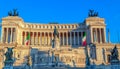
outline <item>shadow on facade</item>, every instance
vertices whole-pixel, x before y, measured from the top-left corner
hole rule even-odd
[[[30,68],[29,67],[29,65],[27,65],[28,56],[25,56],[24,59],[25,59],[23,63],[19,65],[14,66],[14,69],[28,69],[32,68],[30,69],[85,69],[81,67],[81,68],[80,67],[76,67],[75,61],[73,60],[71,60],[72,66],[66,63],[64,63],[64,58],[59,58],[59,56],[54,54],[53,50],[45,51],[41,51],[37,49],[31,49],[31,54],[30,55],[32,62],[30,62],[30,65],[31,65]],[[17,61],[16,59],[15,61]]]

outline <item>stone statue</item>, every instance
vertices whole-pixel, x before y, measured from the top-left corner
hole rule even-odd
[[[56,34],[57,38],[58,36],[58,31],[55,25],[54,34],[54,38]]]
[[[98,16],[98,12],[94,12],[94,10],[89,10],[88,16],[91,17],[97,17]]]
[[[14,12],[13,16],[18,16],[18,14],[17,9],[13,9],[13,14]]]
[[[17,11],[17,9],[13,9],[13,12],[11,11],[8,12],[8,16],[18,16],[19,14]]]
[[[12,52],[13,48],[7,48],[7,52],[5,53],[5,57],[6,57],[5,61],[12,61],[13,50]]]
[[[54,33],[54,39],[52,41],[52,48],[59,49],[60,47],[60,41],[58,37],[58,33],[59,35],[57,28],[56,30],[56,26],[55,25],[54,31],[53,35]]]
[[[111,60],[118,60],[118,55],[119,57],[117,47],[115,46],[111,52]]]
[[[8,16],[12,16],[12,11],[9,11],[8,14]]]

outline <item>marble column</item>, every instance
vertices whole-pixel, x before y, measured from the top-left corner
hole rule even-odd
[[[83,41],[82,39],[83,37],[83,32],[81,32],[81,46]]]
[[[11,36],[10,40],[11,38],[10,42],[12,43],[13,38],[12,40],[13,30],[13,28],[11,28]]]
[[[38,32],[36,32],[36,45],[38,45],[38,38],[39,40],[38,36]]]
[[[104,41],[106,44],[106,30],[104,26]]]
[[[33,45],[35,45],[35,32],[33,32]]]
[[[102,43],[102,34],[101,36],[102,32],[101,34],[101,28],[99,28],[100,36],[100,43]]]
[[[8,43],[8,29],[10,28],[6,28],[7,32],[6,30],[6,43]]]
[[[2,28],[2,37],[1,42],[3,42],[4,44],[5,40],[5,28]]]
[[[80,40],[79,35],[79,31],[77,32],[78,38],[78,46],[80,41],[79,38]]]
[[[61,44],[61,36],[60,35],[61,35],[59,31],[59,40],[60,46]]]
[[[35,37],[35,31],[34,34],[34,46],[35,44],[35,39],[36,35]]]
[[[49,32],[47,32],[47,45],[49,45]]]
[[[74,45],[76,45],[76,41],[75,34],[75,30],[74,32]]]
[[[93,43],[93,28],[90,28],[91,34],[91,43]]]
[[[13,41],[16,42],[17,38],[17,33],[15,27],[13,31],[14,36],[13,37]]]
[[[47,45],[49,45],[49,32],[47,32],[47,37],[46,35],[47,39]]]
[[[39,38],[40,42],[40,47],[42,44],[42,38],[41,40],[42,36],[42,33],[40,31],[40,40]]]
[[[70,45],[72,45],[72,32],[70,32]]]
[[[45,45],[45,33],[44,31],[43,42],[44,47]]]
[[[24,45],[24,32],[22,32],[22,45]]]
[[[46,44],[46,38],[45,40],[46,33],[44,31],[44,47]]]
[[[52,37],[52,32],[50,32],[50,45],[52,45],[53,35]]]
[[[93,42],[96,42],[96,32],[94,27],[93,30]]]
[[[64,32],[62,33],[63,35],[62,39],[63,37],[63,46],[64,44]]]
[[[66,43],[68,46],[68,32],[66,32]]]
[[[25,46],[26,36],[26,31],[23,33],[25,33],[24,38],[24,44]]]
[[[96,42],[98,42],[98,33],[97,28],[95,28],[96,36],[95,36],[96,38]]]

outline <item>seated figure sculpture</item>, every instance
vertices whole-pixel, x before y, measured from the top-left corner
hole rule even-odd
[[[118,52],[116,45],[111,52],[111,60],[119,60],[118,57],[118,55],[119,57]]]

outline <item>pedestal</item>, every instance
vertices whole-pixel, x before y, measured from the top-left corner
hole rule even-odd
[[[5,60],[4,65],[3,69],[13,69],[13,61],[12,60],[10,61],[6,61]]]
[[[111,65],[118,65],[119,64],[119,60],[111,60]]]
[[[112,60],[111,63],[111,69],[120,69],[119,62],[119,60]]]

